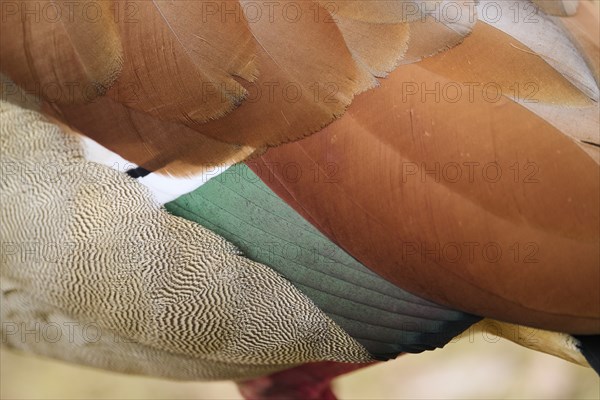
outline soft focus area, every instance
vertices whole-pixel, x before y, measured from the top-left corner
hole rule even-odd
[[[563,399],[600,399],[600,380],[592,370],[577,366],[551,356],[531,351],[492,336],[485,338],[477,334],[470,337],[464,337],[440,350],[416,355],[407,355],[391,362],[385,363],[350,374],[336,381],[335,389],[340,399]],[[188,382],[183,383],[136,376],[130,376],[71,365],[8,350],[1,348],[0,394],[2,399],[241,399],[235,387],[231,382],[206,383]]]

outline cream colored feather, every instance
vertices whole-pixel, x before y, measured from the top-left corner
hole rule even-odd
[[[1,128],[0,135],[4,169],[1,184],[2,253],[0,262],[2,343],[7,346],[65,360],[123,372],[141,373],[180,379],[237,379],[257,376],[306,362],[328,360],[351,362],[368,362],[371,356],[291,284],[267,267],[242,257],[233,245],[198,225],[169,214],[157,204],[142,185],[117,171],[85,160],[79,139],[45,120],[41,114],[1,100],[0,105]],[[46,172],[30,173],[41,167]]]

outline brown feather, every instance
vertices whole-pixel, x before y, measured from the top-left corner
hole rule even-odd
[[[309,2],[293,2],[294,6],[300,8],[302,17],[292,23],[286,20],[282,14],[274,13],[273,19],[263,17],[250,25],[252,33],[260,45],[257,60],[261,74],[255,84],[244,84],[250,93],[249,98],[237,109],[224,118],[195,127],[200,133],[225,142],[245,145],[257,148],[299,139],[322,128],[343,113],[355,94],[374,86],[376,82],[372,76],[355,62],[337,26],[326,19],[315,20],[310,8],[315,6]]]
[[[575,86],[541,57],[526,46],[509,35],[488,24],[479,22],[475,28],[473,35],[452,51],[446,52],[424,64],[425,68],[458,82],[467,82],[476,83],[487,88],[488,96],[493,98],[497,92],[518,100],[523,105],[577,141],[594,159],[598,159],[594,146],[589,147],[589,143],[600,144],[599,120],[600,112],[597,102],[590,99],[587,94]],[[573,124],[573,120],[577,120],[578,124]],[[595,86],[593,78],[590,83]],[[501,64],[496,61],[503,60]]]
[[[137,7],[136,20],[118,19],[118,24],[123,44],[125,60],[122,73],[107,95],[120,102],[125,98],[134,100],[126,103],[127,106],[165,120],[189,124],[196,124],[223,116],[235,108],[246,95],[246,91],[229,75],[218,68],[221,58],[216,56],[217,61],[202,62],[204,54],[198,54],[197,49],[203,45],[203,39],[192,34],[192,30],[180,29],[184,25],[180,15],[201,18],[201,2],[184,2],[183,5],[170,6],[166,3],[155,1],[140,1],[135,3]],[[207,62],[214,68],[206,68]]]
[[[600,25],[598,22],[600,19],[600,3],[589,0],[581,2],[578,12],[573,17],[565,18],[560,18],[559,21],[566,29],[577,45],[594,75],[596,82],[600,83]]]
[[[184,1],[154,0],[158,9],[186,50],[196,66],[209,77],[211,82],[218,83],[227,82],[231,85],[231,76],[238,77],[250,82],[254,82],[259,73],[256,58],[257,45],[250,31],[242,9],[237,2],[233,2],[229,5],[221,4],[206,0]]]
[[[94,3],[102,9],[94,20],[82,18],[81,9],[70,11],[73,4],[54,3],[50,0],[40,0],[35,2],[13,3],[3,3],[0,42],[0,69],[28,92],[43,98],[50,103],[69,104],[93,101],[95,97],[104,93],[118,75],[122,64],[121,43],[115,35],[115,27],[112,18],[105,9],[106,3]]]
[[[542,58],[525,45],[513,37],[486,23],[479,22],[475,27],[472,35],[459,46],[448,52],[441,54],[425,65],[434,72],[441,74],[458,82],[471,82],[483,85],[492,84],[500,93],[520,99],[548,103],[556,103],[568,105],[592,105],[591,100],[553,68]]]
[[[75,8],[79,5],[68,0],[54,0],[54,4],[60,7],[62,15],[61,21],[72,45],[90,81],[94,83],[97,87],[98,94],[103,95],[114,82],[120,73],[123,62],[123,50],[121,41],[109,1],[95,3],[92,11],[83,12]],[[72,13],[70,7],[74,7]]]
[[[217,4],[209,1],[175,2],[157,0],[127,3],[136,12],[130,16],[119,2],[103,3],[104,9],[121,10],[110,26],[89,26],[91,21],[75,20],[60,28],[54,25],[27,25],[28,37],[22,36],[4,52],[9,62],[2,64],[8,75],[27,87],[43,79],[46,83],[63,79],[55,74],[65,74],[77,83],[85,72],[112,71],[98,87],[104,91],[117,74],[110,67],[116,60],[123,65],[114,84],[106,91],[110,100],[90,97],[74,102],[51,102],[44,108],[75,128],[131,161],[147,168],[179,175],[193,174],[196,167],[232,162],[244,154],[302,138],[321,129],[343,113],[355,95],[377,85],[376,76],[383,76],[399,64],[408,47],[409,29],[405,22],[390,24],[373,23],[374,16],[386,15],[394,21],[410,20],[414,30],[412,54],[421,58],[457,44],[469,32],[470,26],[447,35],[432,35],[441,22],[432,23],[432,15],[439,11],[439,1],[365,2],[341,2],[334,8],[314,2],[286,2],[276,4],[244,1]],[[66,56],[49,58],[45,53],[63,46],[71,52]],[[424,55],[415,38],[419,35],[432,38]],[[213,152],[206,150],[211,143],[216,147]],[[259,9],[260,18],[253,15]],[[361,8],[361,16],[354,15]]]
[[[124,158],[151,171],[161,170],[165,173],[179,174],[183,176],[206,167],[236,163],[248,157],[256,150],[251,147],[228,144],[203,135],[182,124],[162,120],[136,110],[128,108],[108,97],[103,97],[90,104],[64,106],[59,111],[46,109],[46,112],[63,121],[67,121],[71,127],[85,134],[107,148],[119,154]]]
[[[536,5],[547,14],[561,16],[567,16],[574,15],[577,11],[579,0],[532,0]]]
[[[400,62],[403,58],[408,48],[409,34],[409,23],[383,24],[374,24],[336,16],[337,24],[343,35],[345,41],[348,47],[356,59],[366,66],[370,73],[378,77],[385,77],[391,71],[398,66]]]
[[[451,2],[450,4],[455,8],[450,9],[439,6],[433,11],[422,18],[409,23],[410,37],[408,48],[403,60],[403,64],[415,62],[452,48],[462,42],[466,36],[470,33],[477,21],[477,15],[472,3]]]
[[[334,17],[338,16],[368,23],[383,23],[388,24],[409,22],[422,18],[427,10],[434,9],[440,4],[442,0],[379,0],[375,1],[367,0],[318,0]]]
[[[475,89],[471,98],[468,86],[458,83],[463,95],[455,102],[443,97],[442,89],[439,101],[423,99],[423,87],[432,88],[438,81],[442,88],[456,85],[454,80],[444,76],[438,67],[444,63],[448,72],[453,66],[443,54],[417,64],[405,65],[393,72],[377,91],[367,92],[358,97],[345,116],[314,136],[296,143],[269,150],[255,165],[255,171],[281,196],[330,237],[366,265],[398,285],[433,300],[477,314],[548,329],[586,333],[600,333],[599,246],[600,175],[597,164],[567,136],[522,106],[506,98],[493,102],[487,101],[481,88]],[[304,172],[299,180],[286,179],[281,166],[293,162]],[[495,184],[488,181],[496,175],[482,169],[490,163],[502,167],[502,175]],[[486,244],[502,251],[501,258],[481,253]],[[463,253],[458,260],[449,252],[445,257],[442,248],[452,249],[457,243]],[[442,170],[461,167],[462,178],[454,183],[454,170]],[[421,173],[440,168],[440,179]],[[476,29],[469,41],[486,31]],[[471,243],[474,254],[472,259],[466,244]],[[415,86],[419,94],[407,95]],[[471,181],[468,164],[474,169]]]

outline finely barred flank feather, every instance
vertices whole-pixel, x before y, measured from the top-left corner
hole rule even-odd
[[[2,160],[15,168],[1,177],[1,208],[3,252],[1,262],[3,343],[50,356],[125,372],[145,373],[182,379],[223,379],[255,376],[300,363],[322,360],[362,362],[371,360],[368,353],[291,284],[267,267],[242,257],[233,245],[199,225],[171,215],[157,205],[138,182],[109,168],[85,161],[78,140],[42,119],[41,115],[3,101],[0,106]],[[60,343],[45,334],[49,329],[62,330]],[[50,165],[53,172],[28,174],[37,168]],[[36,329],[39,335],[23,335],[23,329]]]

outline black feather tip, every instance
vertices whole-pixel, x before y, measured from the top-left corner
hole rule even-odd
[[[573,335],[580,342],[578,346],[581,352],[584,356],[590,365],[596,372],[600,377],[600,335]]]

